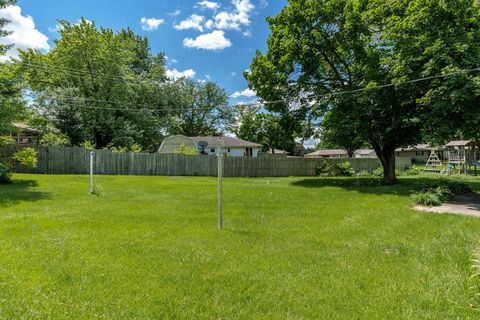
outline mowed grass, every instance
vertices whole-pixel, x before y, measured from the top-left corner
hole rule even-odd
[[[420,184],[432,179],[423,177],[405,178],[396,186],[356,186],[356,179],[322,178],[229,178],[224,180],[224,204],[225,230],[217,231],[216,200],[216,179],[205,177],[139,177],[99,176],[96,180],[102,191],[100,196],[88,195],[88,176],[15,175],[16,184],[0,187],[0,319],[385,319],[478,319],[480,312],[470,309],[471,293],[468,288],[472,253],[480,246],[480,219],[450,215],[437,215],[411,211],[409,193]],[[480,189],[480,179],[468,178],[474,188]]]

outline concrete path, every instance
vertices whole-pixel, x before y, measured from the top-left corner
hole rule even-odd
[[[445,213],[465,215],[469,216],[480,217],[480,194],[474,193],[459,195],[452,200],[439,206],[428,207],[424,206],[414,206],[415,210],[428,212],[439,213]]]

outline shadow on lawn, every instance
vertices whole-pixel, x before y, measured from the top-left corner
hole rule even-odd
[[[35,190],[31,190],[39,185],[35,180],[15,180],[12,184],[6,185],[0,185],[0,208],[4,208],[21,202],[27,201],[32,202],[50,198],[50,193]]]
[[[312,179],[304,179],[293,182],[290,184],[293,186],[308,188],[338,187],[348,191],[355,191],[363,193],[382,195],[382,194],[409,195],[427,185],[432,185],[437,183],[444,178],[442,177],[416,177],[400,178],[397,184],[393,185],[383,185],[379,179],[373,178],[359,178],[355,177],[349,178],[324,177]],[[478,181],[467,181],[466,183],[471,186],[475,190],[480,190],[480,180]],[[447,180],[456,180],[451,178],[450,178]]]

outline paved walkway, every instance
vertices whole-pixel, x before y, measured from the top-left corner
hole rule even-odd
[[[457,214],[471,216],[480,217],[480,194],[474,193],[469,193],[471,194],[459,195],[452,200],[439,206],[427,207],[418,205],[413,208],[416,210],[437,213],[444,213]]]

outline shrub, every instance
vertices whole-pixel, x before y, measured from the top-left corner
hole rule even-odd
[[[315,169],[316,171],[316,175],[319,176],[327,177],[330,176],[334,176],[334,171],[331,165],[326,161],[322,161],[319,166]]]
[[[8,184],[12,183],[11,174],[11,170],[10,166],[7,162],[0,159],[0,184]]]
[[[373,171],[372,170],[372,175],[376,177],[383,177],[384,173],[384,170],[382,166],[379,167]]]
[[[351,164],[349,161],[346,161],[336,166],[337,171],[339,176],[347,176],[349,177],[354,175],[355,173],[356,172],[352,169]]]
[[[442,204],[442,202],[439,196],[436,192],[420,192],[412,195],[411,197],[414,203],[418,205],[429,206],[437,206]]]
[[[130,151],[133,153],[138,153],[142,152],[142,147],[138,144],[134,144],[130,147]]]
[[[405,170],[404,174],[407,176],[415,176],[420,174],[421,172],[418,168],[414,167],[411,167],[406,170]]]
[[[451,192],[455,194],[459,194],[472,193],[473,191],[473,189],[468,185],[464,183],[457,182],[451,181],[444,181],[442,185],[446,186]]]
[[[371,177],[373,176],[372,173],[369,172],[365,170],[363,170],[361,171],[356,173],[355,175],[358,177]]]
[[[11,137],[7,136],[0,136],[0,147],[4,147],[3,146],[15,144],[15,140]]]
[[[95,145],[90,141],[88,140],[86,140],[79,145],[85,149],[89,150],[93,150],[95,149]]]
[[[13,159],[17,161],[18,161],[19,164],[26,166],[30,168],[36,168],[38,159],[37,158],[37,153],[33,148],[27,147],[17,152],[13,155]]]

